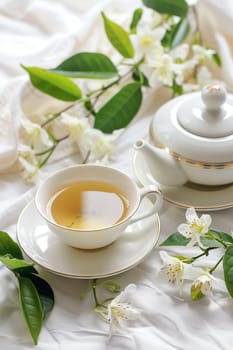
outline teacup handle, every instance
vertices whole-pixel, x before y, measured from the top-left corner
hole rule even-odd
[[[140,205],[143,199],[143,198],[150,194],[154,194],[156,198],[155,203],[154,201],[153,205],[149,211],[141,214],[142,215],[136,215],[135,217],[131,218],[129,224],[132,224],[138,221],[146,218],[154,214],[156,214],[161,207],[163,202],[162,194],[161,193],[155,185],[148,185],[150,186],[146,186],[141,189],[140,190]]]

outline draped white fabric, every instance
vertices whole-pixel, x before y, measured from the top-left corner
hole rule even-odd
[[[160,266],[159,248],[156,248],[140,265],[113,278],[123,287],[131,283],[137,284],[137,292],[131,302],[142,312],[140,318],[130,323],[127,333],[114,335],[107,345],[108,327],[93,311],[94,303],[89,293],[84,300],[80,300],[80,294],[89,288],[89,281],[65,278],[39,268],[41,275],[49,282],[55,292],[55,307],[45,324],[39,338],[38,350],[77,349],[83,350],[122,349],[157,349],[161,350],[178,349],[231,349],[233,340],[232,328],[233,314],[233,302],[224,288],[222,266],[217,269],[218,282],[212,297],[193,303],[187,296],[183,302],[159,279],[157,273]],[[123,22],[132,10],[140,5],[140,1],[124,0],[115,2],[106,0],[99,1],[51,0],[0,0],[0,7],[0,140],[0,167],[2,171],[0,178],[0,229],[9,233],[12,237],[16,239],[16,226],[19,214],[35,193],[37,186],[25,183],[19,175],[13,171],[11,166],[17,154],[17,134],[19,119],[23,113],[37,113],[42,106],[33,95],[28,102],[25,84],[28,78],[19,64],[34,66],[53,67],[72,54],[85,50],[94,51],[101,49],[102,23],[100,12],[103,8],[110,17]],[[232,59],[233,41],[232,27],[233,21],[232,0],[200,0],[198,7],[202,35],[206,44],[218,50],[222,57],[223,67],[221,71],[216,71],[216,76],[224,80],[229,90],[233,90],[233,63]],[[33,348],[32,342],[21,316],[16,289],[16,283],[7,269],[0,265],[0,347],[5,350],[20,350]],[[134,176],[132,164],[133,144],[138,138],[147,137],[149,125],[154,111],[166,98],[161,91],[155,91],[147,96],[139,115],[121,136],[117,146],[117,157],[112,165]],[[184,221],[185,211],[165,202],[160,212],[161,228],[161,241],[171,233],[176,231],[177,225]],[[76,163],[79,155],[69,153],[66,149],[61,149],[57,158],[43,170],[45,176],[61,168]],[[213,226],[226,232],[231,232],[233,225],[232,221],[233,209],[212,212]],[[217,261],[214,253],[208,257],[209,263]],[[184,254],[184,249],[171,249],[174,253]]]

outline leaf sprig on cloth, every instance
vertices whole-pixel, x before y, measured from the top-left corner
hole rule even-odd
[[[38,273],[33,264],[24,260],[22,253],[17,243],[12,240],[8,233],[0,231],[0,262],[4,264],[15,276],[18,281],[19,300],[23,316],[31,336],[35,345],[37,344],[39,335],[44,322],[54,305],[54,294],[52,289],[48,283],[38,275]]]
[[[210,295],[213,290],[213,282],[216,280],[213,273],[222,262],[225,285],[231,297],[233,298],[233,238],[231,234],[209,228],[212,220],[210,215],[204,214],[199,218],[194,208],[189,208],[186,212],[186,222],[178,226],[178,231],[168,236],[168,237],[165,241],[161,243],[160,247],[177,247],[194,246],[199,249],[199,253],[193,256],[169,255],[164,251],[160,251],[160,253],[163,264],[161,271],[171,285],[178,287],[180,294],[185,281],[191,281],[191,285],[190,292],[192,300],[198,300]],[[194,265],[197,260],[202,259],[208,256],[210,252],[217,249],[222,253],[213,266],[209,266],[204,268]]]

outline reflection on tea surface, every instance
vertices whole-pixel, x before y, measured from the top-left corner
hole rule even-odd
[[[57,224],[67,227],[77,229],[97,229],[110,226],[122,220],[127,216],[129,204],[123,193],[120,192],[118,188],[107,183],[95,181],[82,181],[80,182],[72,183],[61,189],[53,195],[48,204],[48,209],[52,217]]]

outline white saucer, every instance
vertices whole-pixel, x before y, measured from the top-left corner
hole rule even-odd
[[[188,183],[182,186],[165,186],[161,185],[156,181],[152,175],[148,164],[143,156],[144,155],[140,152],[135,151],[133,157],[133,167],[135,175],[137,179],[141,185],[156,184],[158,185],[163,195],[163,199],[168,202],[173,204],[176,206],[184,208],[193,207],[198,210],[203,210],[208,211],[215,210],[219,210],[228,208],[233,207],[233,184],[221,186],[205,186]]]
[[[53,233],[48,228],[44,221],[37,212],[34,201],[32,201],[23,210],[19,218],[17,226],[17,236],[19,244],[24,252],[32,261],[54,273],[67,277],[84,279],[101,278],[119,274],[132,268],[144,260],[144,259],[153,249],[158,241],[160,230],[160,223],[158,215],[154,215],[148,218],[131,225],[127,229],[117,241],[107,247],[96,250],[83,250],[70,247],[61,242],[59,238]],[[146,199],[142,203],[140,211],[146,210],[152,205],[150,201]]]

